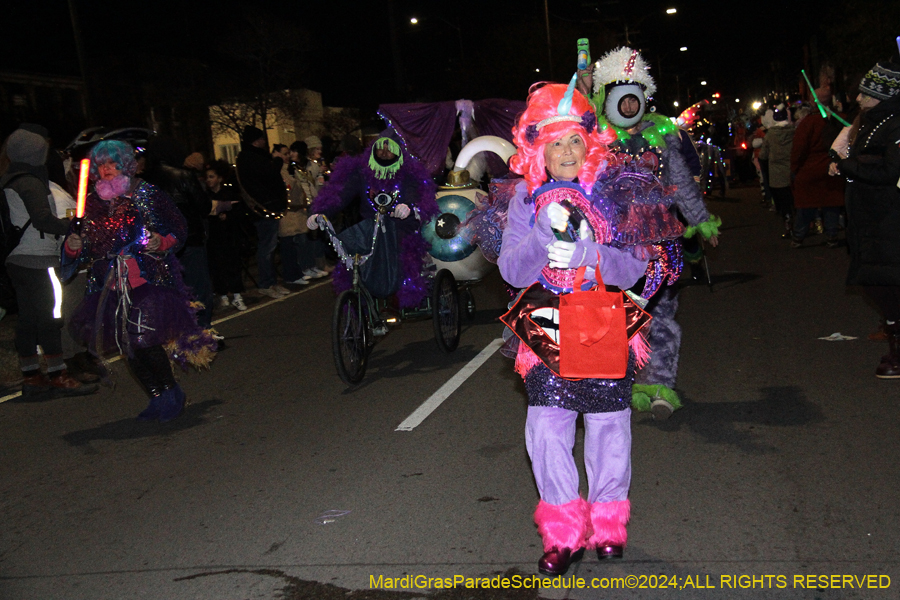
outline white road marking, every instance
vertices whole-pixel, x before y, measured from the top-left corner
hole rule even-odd
[[[398,426],[395,431],[411,431],[420,424],[435,410],[483,364],[489,359],[503,343],[503,338],[496,338],[474,358],[441,387]]]
[[[291,298],[321,286],[331,281],[329,278],[316,284],[311,284],[286,296],[265,302],[253,307],[251,307],[244,311],[239,311],[234,314],[216,320],[211,323],[214,326],[218,324],[250,313],[265,307],[273,303],[280,302],[286,299]],[[2,403],[17,398],[21,396],[21,391],[15,393],[0,397],[0,403]],[[123,358],[119,355],[108,359],[107,363],[113,363]]]

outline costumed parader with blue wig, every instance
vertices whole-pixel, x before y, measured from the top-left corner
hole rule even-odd
[[[618,156],[616,163],[654,174],[666,189],[666,194],[686,223],[685,238],[699,235],[713,246],[717,245],[721,219],[710,214],[683,154],[682,142],[676,125],[668,117],[647,111],[647,102],[657,89],[648,66],[637,51],[625,46],[606,53],[591,69],[579,71],[579,89],[588,94],[596,110],[600,129],[615,134],[616,139],[609,148]],[[653,253],[661,259],[650,261],[642,297],[651,298],[647,308],[653,317],[648,340],[652,351],[649,362],[637,375],[634,391],[634,406],[637,410],[652,411],[655,417],[663,419],[682,406],[675,388],[682,330],[674,318],[678,307],[677,289],[674,285],[681,271],[682,260],[680,242],[669,239],[653,245]]]
[[[526,445],[540,497],[534,517],[545,550],[537,566],[541,573],[561,576],[585,549],[596,549],[600,558],[621,557],[627,542],[626,525],[630,516],[629,490],[631,471],[631,388],[637,362],[646,359],[639,331],[646,319],[630,319],[631,350],[623,337],[621,351],[624,378],[565,378],[559,374],[559,339],[565,332],[557,317],[560,300],[580,282],[579,267],[586,267],[587,287],[594,285],[596,268],[604,284],[624,290],[634,285],[646,271],[647,259],[611,245],[616,237],[615,223],[608,221],[589,194],[599,173],[605,172],[612,157],[606,146],[615,140],[612,132],[598,132],[592,106],[582,94],[574,90],[574,78],[568,86],[557,84],[535,84],[513,131],[518,153],[510,159],[510,170],[525,176],[516,186],[505,215],[498,263],[502,276],[511,287],[523,289],[502,320],[514,331],[517,341],[515,370],[523,377],[527,394]],[[584,457],[589,488],[585,499],[579,492],[579,475],[573,455],[577,415],[583,415],[585,428]],[[632,303],[632,315],[645,314]]]
[[[417,308],[427,296],[429,283],[425,271],[429,245],[421,236],[421,225],[440,212],[435,199],[437,187],[422,164],[403,147],[393,131],[387,131],[372,143],[368,150],[357,156],[344,158],[336,164],[329,180],[312,203],[307,224],[313,230],[318,229],[317,217],[323,215],[332,218],[358,201],[358,215],[363,221],[339,235],[346,249],[354,253],[367,254],[371,251],[371,228],[379,211],[386,215],[373,259],[363,265],[363,280],[374,296],[384,298],[395,295],[400,308]],[[339,264],[333,274],[333,286],[338,293],[352,286],[349,272],[344,264]]]
[[[193,304],[182,279],[182,268],[174,254],[184,242],[187,234],[186,222],[172,199],[159,189],[135,176],[136,164],[133,148],[125,142],[106,140],[97,144],[91,151],[90,179],[95,183],[86,199],[83,218],[74,221],[62,249],[63,274],[67,279],[80,269],[89,270],[85,297],[69,322],[71,334],[99,357],[116,350],[126,357],[133,372],[150,396],[149,406],[138,415],[138,420],[167,422],[181,415],[186,396],[174,377],[170,359],[182,366],[207,367],[215,355],[216,340],[197,324],[196,313],[199,306]]]

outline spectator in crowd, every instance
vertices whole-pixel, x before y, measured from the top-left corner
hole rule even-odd
[[[73,338],[67,327],[63,326],[61,330],[61,336],[64,360],[69,374],[83,383],[98,383],[102,372],[99,367],[97,359],[88,353],[85,345],[80,343]],[[59,152],[51,150],[48,155],[47,164],[51,192],[56,208],[56,215],[71,215],[75,213],[76,203],[70,191],[77,193],[77,186],[72,188],[71,181],[67,178],[63,159]],[[82,269],[63,282],[62,313],[64,323],[68,323],[71,317],[84,295],[87,281],[86,270]]]
[[[889,344],[889,353],[882,358],[875,371],[876,377],[884,379],[900,379],[900,187],[900,146],[900,65],[894,62],[878,62],[866,75],[860,84],[859,103],[862,111],[848,132],[847,139],[852,140],[848,149],[836,140],[836,155],[828,173],[846,177],[847,239],[851,260],[846,284],[862,286],[883,317]]]
[[[46,162],[49,148],[47,130],[39,125],[23,124],[7,138],[4,147],[10,164],[0,180],[9,207],[11,223],[23,231],[20,241],[6,259],[5,264],[18,300],[19,312],[15,335],[15,345],[23,377],[22,396],[27,399],[38,399],[56,395],[73,396],[90,394],[97,391],[98,385],[82,383],[69,374],[64,360],[61,336],[62,318],[62,290],[59,276],[61,239],[69,227],[69,219],[65,218],[65,211],[60,215],[52,195]],[[43,349],[47,372],[42,373],[38,345]]]
[[[236,187],[227,182],[230,178],[230,167],[225,161],[217,160],[210,164],[206,172],[206,185],[212,208],[208,218],[209,236],[207,245],[210,274],[214,292],[220,298],[219,303],[220,308],[234,307],[239,311],[245,311],[247,307],[242,296],[244,290],[241,252],[245,211]],[[233,295],[230,300],[228,294]]]
[[[291,160],[293,154],[287,146],[276,144],[273,155],[281,157],[286,161],[281,170],[281,175],[288,190],[288,198],[287,209],[279,223],[279,243],[284,281],[294,285],[308,285],[311,277],[304,274],[304,270],[310,268],[312,262],[307,260],[308,250],[307,239],[308,227],[306,226],[308,199],[301,183],[302,172],[296,168],[296,163]]]
[[[278,241],[278,222],[287,207],[287,190],[281,175],[281,171],[284,161],[280,158],[273,158],[268,151],[268,144],[264,131],[252,126],[246,126],[242,133],[241,151],[236,160],[237,176],[245,201],[254,218],[257,237],[258,288],[260,294],[272,298],[280,298],[291,293],[285,288],[277,284],[277,273],[274,260],[274,256]]]
[[[796,127],[791,152],[791,171],[793,182],[792,191],[796,213],[793,226],[791,244],[792,248],[799,248],[808,234],[810,223],[816,219],[818,211],[821,211],[827,246],[833,248],[838,246],[840,210],[844,203],[844,183],[840,178],[829,177],[828,170],[831,160],[829,153],[831,145],[840,131],[840,126],[834,117],[824,118],[816,111],[802,119]]]
[[[192,170],[178,166],[184,163],[184,154],[173,139],[157,138],[149,143],[145,153],[145,169],[141,177],[170,196],[186,220],[187,226],[187,237],[177,256],[184,270],[184,281],[197,301],[203,304],[203,308],[197,313],[198,323],[204,329],[211,328],[212,313],[214,298],[209,272],[209,263],[206,250],[207,232],[207,218],[213,206]]]
[[[311,181],[312,194],[309,199],[312,203],[324,185],[326,168],[322,155],[323,144],[319,136],[311,135],[304,139],[307,149],[307,159],[305,169],[308,173]],[[320,232],[314,231],[309,234],[315,263],[313,267],[303,274],[315,278],[323,277],[329,275],[329,267],[325,259],[326,241]]]
[[[780,103],[773,110],[773,122],[772,127],[768,129],[759,154],[759,160],[768,164],[768,176],[769,186],[775,205],[776,212],[783,220],[784,226],[783,238],[789,238],[792,230],[793,208],[793,200],[790,184],[791,152],[794,133],[794,127],[790,120],[790,112],[786,104]]]

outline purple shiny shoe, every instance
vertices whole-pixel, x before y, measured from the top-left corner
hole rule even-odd
[[[186,396],[184,392],[180,386],[176,385],[175,387],[166,390],[159,396],[162,400],[159,417],[159,422],[164,423],[173,420],[182,414],[185,402]]]
[[[544,553],[538,563],[538,569],[540,573],[553,577],[564,575],[571,564],[578,561],[582,558],[584,550],[582,547],[573,553],[570,548],[564,548],[560,549],[554,547],[549,551]]]
[[[623,546],[615,545],[605,545],[603,546],[598,546],[597,551],[598,559],[602,560],[614,558],[623,558],[624,550]]]
[[[147,422],[159,419],[162,402],[161,395],[159,393],[151,395],[149,405],[137,416],[136,420],[140,422]]]

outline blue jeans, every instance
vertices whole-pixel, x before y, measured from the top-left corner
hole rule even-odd
[[[822,214],[824,232],[829,240],[838,238],[839,229],[840,207],[834,206],[829,207],[813,208],[797,208],[792,234],[795,240],[802,240],[807,236],[810,223],[817,217],[817,211],[821,210]]]
[[[274,263],[274,252],[278,243],[278,221],[273,219],[260,218],[255,224],[258,239],[257,246],[258,280],[258,288],[269,288],[277,283],[277,275]]]
[[[294,236],[278,237],[281,254],[283,274],[285,281],[292,282],[301,278],[304,271],[315,266],[313,243],[305,232]]]

